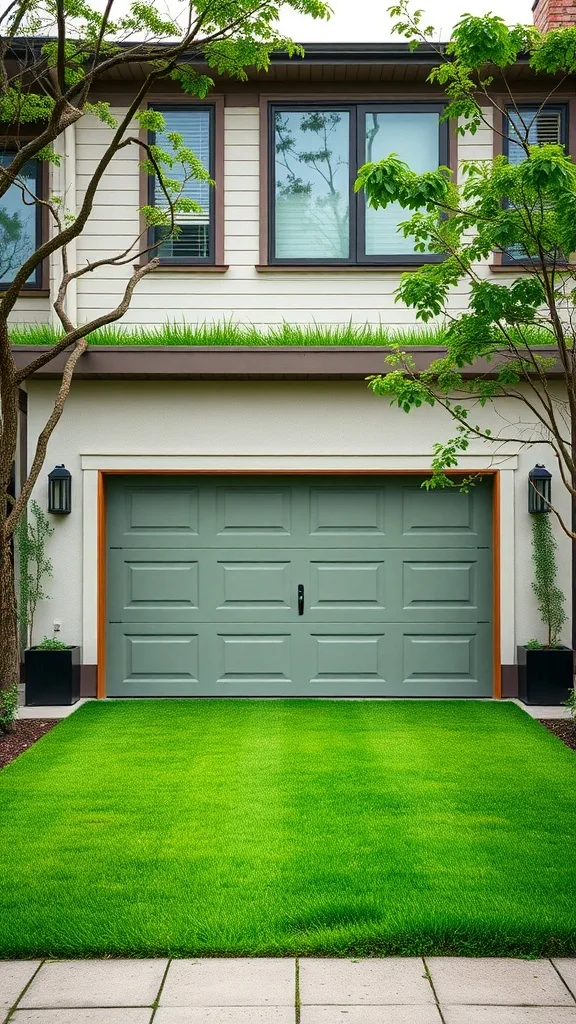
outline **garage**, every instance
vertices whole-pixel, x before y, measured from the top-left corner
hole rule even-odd
[[[426,491],[417,475],[181,475],[108,476],[106,482],[106,694],[116,697],[378,697],[488,697],[492,695],[492,480],[482,480],[465,495],[457,489]]]

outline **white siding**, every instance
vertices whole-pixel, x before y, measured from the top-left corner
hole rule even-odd
[[[398,271],[364,272],[258,273],[254,267],[259,263],[259,108],[225,108],[225,262],[230,266],[226,274],[167,272],[149,275],[138,287],[122,324],[128,327],[156,325],[169,321],[216,322],[230,319],[264,328],[287,321],[297,324],[344,324],[348,322],[408,326],[415,323],[414,313],[394,300],[400,277]],[[128,247],[138,235],[139,169],[140,156],[135,147],[116,157],[106,174],[87,227],[78,243],[78,259],[101,258],[113,248],[118,251]],[[120,301],[132,264],[122,268],[103,268],[83,278],[78,285],[79,315],[86,321]],[[77,133],[77,185],[79,203],[96,162],[110,136],[110,130],[89,116],[81,121]],[[475,136],[466,136],[459,141],[459,152],[463,159],[492,157],[492,132],[484,125]],[[464,285],[453,292],[452,310],[466,309],[468,291]]]
[[[44,323],[49,323],[50,319],[50,300],[46,297],[29,297],[25,295],[17,300],[15,307],[9,318],[10,324],[21,326],[24,325],[29,326]]]

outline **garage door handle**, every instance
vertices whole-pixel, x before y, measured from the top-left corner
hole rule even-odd
[[[298,588],[298,613],[301,617],[304,613],[304,585],[299,583]]]

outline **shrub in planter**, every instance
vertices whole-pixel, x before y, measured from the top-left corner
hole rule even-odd
[[[55,638],[45,637],[41,643],[26,650],[24,657],[24,666],[26,701],[26,706],[61,705],[75,704],[80,698],[80,674],[81,650],[79,646],[69,646]]]
[[[518,647],[518,665],[519,697],[524,703],[538,705],[560,705],[568,700],[574,684],[574,655],[572,650],[561,643],[561,631],[566,618],[564,608],[565,596],[557,585],[556,544],[552,531],[549,512],[533,514],[533,527],[532,546],[534,570],[533,590],[538,601],[538,609],[546,631],[546,643],[533,639]]]

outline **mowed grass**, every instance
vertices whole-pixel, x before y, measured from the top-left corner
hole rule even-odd
[[[250,955],[375,955],[398,954],[528,955],[576,953],[576,756],[516,706],[477,702],[262,701],[149,701],[87,704],[0,774],[0,955],[6,957],[57,956]]]

